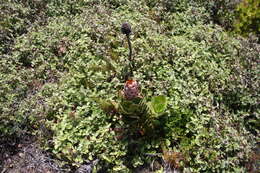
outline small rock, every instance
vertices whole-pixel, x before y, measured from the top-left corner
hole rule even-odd
[[[18,155],[20,156],[18,157],[22,157],[20,158],[24,157],[24,153],[19,153]]]

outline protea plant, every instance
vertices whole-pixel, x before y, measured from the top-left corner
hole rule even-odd
[[[127,80],[124,86],[123,94],[125,98],[125,99],[130,100],[135,98],[140,97],[140,87],[137,81],[135,80],[130,79],[132,80]]]
[[[139,83],[135,80],[132,79],[128,80],[127,80],[124,85],[124,89],[120,92],[121,100],[118,105],[119,111],[121,113],[124,115],[128,115],[129,118],[129,114],[132,117],[139,118],[140,115],[144,113],[146,107],[147,106],[143,105],[144,101],[144,99],[141,94],[140,87]]]
[[[150,99],[141,94],[141,88],[139,84],[134,78],[133,72],[134,66],[134,59],[132,59],[132,49],[130,40],[131,28],[130,23],[123,23],[121,27],[122,34],[125,34],[128,42],[129,50],[129,66],[126,66],[128,72],[130,66],[130,75],[129,73],[125,76],[126,82],[125,82],[123,90],[119,91],[118,101],[110,100],[105,100],[98,98],[94,99],[99,103],[101,108],[107,113],[113,115],[119,115],[120,119],[124,121],[125,123],[129,125],[129,129],[135,133],[137,129],[143,135],[150,130],[155,128],[159,124],[158,121],[159,117],[164,114],[167,106],[167,101],[166,97],[162,95],[158,96],[155,96]]]

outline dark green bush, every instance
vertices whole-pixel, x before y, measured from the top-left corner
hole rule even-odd
[[[220,25],[226,29],[230,30],[233,29],[233,24],[236,17],[236,8],[240,1],[238,0],[217,0],[219,1],[211,0],[206,1],[200,0],[195,0],[196,3],[197,1],[199,5],[205,8],[210,15],[210,19],[209,22],[212,22],[216,24]]]
[[[243,0],[238,6],[236,9],[236,10],[238,14],[237,20],[235,21],[234,26],[235,31],[242,35],[247,36],[251,33],[255,34],[259,36],[260,34],[260,2],[256,0]]]

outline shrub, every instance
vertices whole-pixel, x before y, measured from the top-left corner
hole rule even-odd
[[[240,1],[238,0],[217,0],[219,1],[211,0],[207,1],[195,0],[196,3],[197,1],[199,5],[205,8],[208,13],[210,14],[210,18],[209,22],[212,22],[216,24],[220,25],[226,29],[231,30],[233,29],[233,24],[236,17],[236,8]]]
[[[3,41],[11,52],[2,51],[0,63],[1,87],[0,93],[1,129],[1,135],[31,133],[37,136],[45,150],[51,152],[73,171],[82,165],[93,163],[93,169],[98,172],[131,172],[158,160],[159,169],[165,164],[183,171],[198,172],[246,172],[259,135],[259,127],[257,123],[259,112],[257,96],[259,92],[258,64],[259,45],[253,37],[249,40],[231,37],[218,25],[211,21],[210,12],[198,2],[176,1],[177,6],[166,8],[167,3],[151,1],[127,1],[116,0],[103,2],[91,1],[83,1],[72,3],[47,2],[44,15],[48,16],[44,24],[33,23],[26,31],[12,38],[12,44],[5,40]],[[121,24],[126,21],[131,24],[133,33],[130,37],[132,42],[134,62],[133,76],[139,82],[144,100],[137,100],[138,103],[126,102],[118,96],[118,92],[124,88],[125,78],[128,74],[128,50],[124,35],[120,31]],[[154,118],[151,126],[142,128],[151,114],[147,109],[147,104],[158,108],[152,112],[164,112]],[[167,106],[155,106],[160,95],[167,97]],[[137,123],[126,116],[131,116],[141,110]],[[113,109],[121,106],[121,111]],[[105,101],[100,105],[98,101]],[[161,108],[166,111],[157,111]],[[132,113],[133,107],[137,108]]]
[[[256,0],[243,0],[238,6],[236,10],[238,14],[237,20],[235,21],[234,26],[235,31],[242,35],[247,36],[251,33],[258,35],[260,34],[260,11],[259,6],[260,8],[260,2]]]

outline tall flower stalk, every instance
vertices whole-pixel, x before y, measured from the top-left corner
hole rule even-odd
[[[132,57],[132,48],[130,38],[131,31],[132,33],[131,27],[129,23],[123,23],[121,27],[121,32],[126,35],[127,40],[129,49],[129,58],[130,70],[131,76],[133,76],[134,62],[133,58]]]

